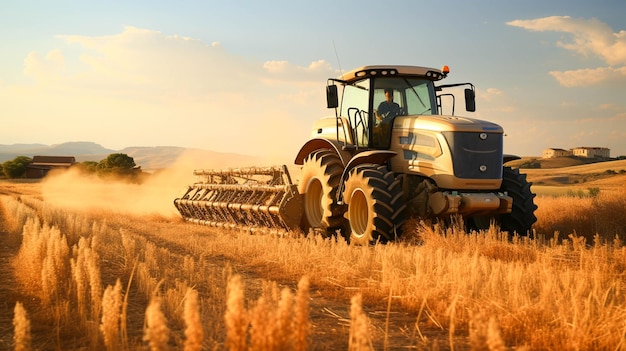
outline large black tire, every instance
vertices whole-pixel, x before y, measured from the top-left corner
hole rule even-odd
[[[500,191],[505,192],[513,198],[513,205],[512,212],[500,216],[499,221],[500,227],[502,231],[507,231],[511,234],[517,233],[524,236],[532,234],[532,226],[537,220],[534,213],[537,207],[534,202],[535,195],[530,189],[532,184],[526,180],[526,174],[521,174],[518,169],[514,169],[510,167],[503,167],[503,179]]]
[[[499,225],[501,231],[506,231],[511,235],[516,234],[524,236],[528,236],[532,234],[532,226],[537,219],[533,212],[538,208],[534,203],[534,199],[536,195],[532,193],[530,188],[532,184],[526,180],[526,175],[520,173],[518,169],[513,169],[509,167],[503,167],[503,179],[499,191],[506,193],[513,199],[512,213],[495,216],[476,216],[468,219],[468,229],[473,230],[488,229],[492,221]]]
[[[344,230],[346,222],[343,216],[346,206],[337,204],[337,193],[344,167],[338,156],[333,152],[329,150],[319,150],[310,154],[304,162],[301,172],[301,178],[298,187],[299,193],[303,195],[303,213],[301,227],[306,234],[310,229],[317,230],[321,230],[323,234],[332,235],[338,230]]]
[[[392,172],[388,170],[386,166],[381,166],[368,164],[358,166],[351,170],[348,178],[345,183],[343,194],[343,200],[348,206],[345,216],[348,221],[350,242],[355,244],[366,245],[377,242],[385,242],[396,239],[401,233],[401,227],[406,219],[406,205],[403,200],[402,182],[401,178],[396,178]]]

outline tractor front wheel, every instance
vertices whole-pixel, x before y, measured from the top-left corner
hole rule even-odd
[[[342,214],[345,212],[345,207],[337,203],[336,196],[341,179],[343,168],[343,164],[337,155],[333,152],[329,150],[319,150],[310,154],[304,162],[301,172],[301,178],[298,187],[299,194],[303,194],[303,213],[301,226],[305,233],[312,229],[321,229],[327,234],[332,235],[337,230],[342,230],[345,226],[345,221]]]
[[[366,245],[379,241],[386,242],[394,239],[401,234],[400,228],[405,220],[405,205],[402,200],[403,195],[400,178],[395,178],[393,172],[387,170],[387,166],[372,165],[359,165],[351,170],[344,187],[343,199],[347,206],[345,216],[349,224],[349,237],[351,243]]]

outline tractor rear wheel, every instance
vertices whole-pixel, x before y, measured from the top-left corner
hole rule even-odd
[[[301,178],[298,187],[299,193],[303,195],[303,214],[301,227],[306,234],[310,229],[321,229],[326,233],[331,235],[337,230],[343,230],[345,227],[345,220],[342,215],[345,211],[345,206],[337,204],[336,196],[344,167],[338,156],[333,152],[329,150],[319,150],[312,153],[305,159],[301,172]]]
[[[351,170],[348,178],[345,183],[343,194],[343,199],[348,207],[344,216],[348,219],[350,242],[361,245],[367,245],[378,241],[386,242],[394,239],[401,234],[400,229],[405,220],[406,206],[403,201],[402,182],[401,178],[395,178],[394,174],[384,166],[368,164],[358,166]]]
[[[513,198],[513,204],[512,213],[500,215],[500,227],[502,231],[507,231],[511,234],[516,233],[520,235],[530,235],[532,226],[537,220],[534,214],[537,207],[534,203],[534,199],[537,194],[532,193],[530,188],[532,184],[526,180],[526,174],[520,173],[518,169],[514,169],[510,167],[503,167],[503,179],[500,191],[505,192]]]
[[[499,226],[501,231],[507,231],[512,236],[515,232],[519,235],[526,236],[531,234],[532,225],[536,222],[537,219],[533,212],[538,208],[534,203],[535,194],[531,192],[530,188],[532,184],[526,180],[526,175],[520,173],[518,169],[514,169],[510,167],[503,167],[503,175],[502,184],[499,191],[507,194],[513,198],[512,212],[496,216],[477,216],[469,218],[468,225],[468,229],[473,230],[483,230],[488,229],[492,221]]]

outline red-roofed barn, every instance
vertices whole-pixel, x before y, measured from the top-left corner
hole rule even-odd
[[[41,178],[45,176],[50,170],[55,169],[67,169],[77,162],[76,161],[74,156],[34,156],[32,161],[27,167],[25,175],[26,178]]]

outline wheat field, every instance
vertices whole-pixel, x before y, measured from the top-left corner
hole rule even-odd
[[[626,302],[625,289],[626,247],[622,241],[626,232],[626,188],[603,190],[596,197],[538,196],[534,238],[511,237],[493,227],[486,231],[466,233],[461,223],[445,228],[435,224],[411,221],[402,240],[390,244],[361,247],[313,235],[251,235],[245,232],[225,231],[183,223],[173,212],[169,183],[155,178],[154,184],[133,185],[110,182],[82,181],[61,177],[40,183],[1,182],[0,187],[0,293],[3,303],[0,312],[0,350],[426,350],[626,350]]]

